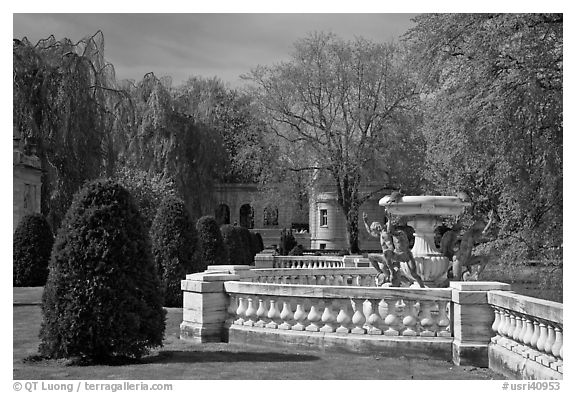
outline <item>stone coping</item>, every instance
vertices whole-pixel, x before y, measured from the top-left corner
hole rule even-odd
[[[523,314],[546,320],[563,325],[563,304],[555,302],[527,296],[505,291],[490,291],[488,294],[488,300],[489,304]]]

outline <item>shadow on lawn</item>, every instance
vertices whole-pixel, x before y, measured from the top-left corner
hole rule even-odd
[[[198,363],[221,362],[225,363],[242,362],[299,362],[320,360],[320,358],[312,355],[279,353],[277,352],[236,352],[214,351],[169,351],[161,351],[156,355],[151,356],[141,359],[141,363],[147,364],[154,363]]]

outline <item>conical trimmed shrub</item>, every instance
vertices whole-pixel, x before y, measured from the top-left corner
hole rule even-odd
[[[31,286],[41,286],[45,285],[48,274],[48,265],[54,241],[54,236],[47,221],[43,215],[35,213],[23,217],[15,230],[13,237],[13,285],[18,287]]]
[[[199,272],[204,270],[203,264],[195,262],[194,255],[196,247],[197,237],[196,230],[184,203],[179,197],[170,196],[163,199],[159,207],[151,228],[152,251],[162,284],[164,296],[164,306],[169,307],[182,307],[182,299],[181,280],[185,279],[187,274]]]
[[[96,362],[115,357],[126,357],[139,358],[151,348],[161,346],[165,327],[165,314],[159,278],[152,258],[149,236],[139,212],[128,191],[116,183],[109,180],[97,180],[87,184],[75,196],[58,233],[50,263],[50,270],[42,301],[43,318],[40,334],[41,342],[39,350],[42,355],[53,358],[82,357]]]
[[[197,248],[197,258],[203,266],[218,265],[223,265],[228,263],[228,251],[224,244],[221,232],[216,220],[213,216],[202,216],[197,222],[196,227],[198,239]]]

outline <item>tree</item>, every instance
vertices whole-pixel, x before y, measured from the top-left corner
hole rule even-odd
[[[128,190],[134,199],[144,220],[145,226],[150,229],[159,207],[163,199],[170,196],[175,197],[176,193],[174,182],[169,178],[163,178],[157,174],[153,176],[140,169],[125,167],[118,168],[114,177],[122,186]]]
[[[499,240],[523,245],[515,250],[514,257],[533,257],[540,252],[557,247],[562,244],[562,171],[563,121],[562,117],[563,15],[547,14],[432,14],[417,16],[416,26],[406,35],[427,90],[423,100],[425,117],[422,130],[427,142],[427,174],[435,192],[452,194],[460,189],[466,191],[475,203],[474,213],[485,214],[492,209],[497,209],[500,229]]]
[[[280,154],[279,162],[282,167],[297,172],[315,172],[320,179],[329,176],[337,191],[338,202],[346,218],[349,247],[352,252],[358,252],[358,213],[360,205],[373,194],[363,195],[359,188],[384,172],[389,173],[393,164],[401,160],[410,161],[410,156],[396,156],[391,152],[398,139],[405,138],[404,130],[398,130],[398,121],[411,106],[417,94],[416,85],[411,82],[409,64],[402,62],[403,54],[400,48],[393,44],[379,44],[360,38],[348,43],[331,34],[318,33],[296,42],[295,49],[290,61],[269,67],[259,66],[244,78],[255,84],[254,94],[266,116],[267,124],[271,133],[267,142],[276,144]]]
[[[196,230],[184,203],[179,197],[169,196],[162,200],[151,228],[152,252],[162,284],[164,299],[164,307],[182,307],[182,300],[181,280],[185,279],[187,274],[204,271],[203,263],[195,260],[197,237]]]
[[[153,347],[161,346],[165,327],[165,313],[162,307],[162,297],[158,275],[150,250],[150,238],[135,204],[127,190],[111,180],[97,180],[87,184],[77,193],[58,233],[50,263],[49,276],[42,297],[42,314],[40,354],[52,358],[82,357],[89,361],[104,361],[112,357],[140,357]]]
[[[13,42],[13,114],[14,130],[36,150],[43,170],[41,200],[41,211],[46,216],[54,231],[59,227],[61,221],[71,202],[72,197],[85,181],[113,173],[116,162],[116,150],[115,135],[121,132],[128,125],[131,112],[130,100],[126,93],[117,86],[112,65],[104,61],[104,37],[100,32],[74,43],[67,39],[57,40],[52,36],[33,45],[25,38]]]
[[[177,190],[184,200],[189,211],[194,218],[200,216],[203,210],[203,205],[209,201],[212,196],[212,186],[214,181],[223,170],[224,150],[220,134],[209,127],[197,118],[181,110],[177,102],[179,98],[175,97],[176,92],[171,88],[171,82],[166,79],[159,79],[151,73],[144,76],[143,80],[130,88],[130,93],[134,98],[136,109],[136,125],[126,136],[121,155],[121,160],[130,166],[140,168],[151,176],[157,176],[162,179],[172,179]]]
[[[36,213],[24,216],[21,220],[14,232],[13,239],[13,286],[43,286],[46,282],[48,274],[48,265],[54,241],[54,237],[49,225],[44,216]]]

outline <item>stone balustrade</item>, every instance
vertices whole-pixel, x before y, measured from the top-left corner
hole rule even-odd
[[[321,268],[331,268],[344,267],[347,265],[345,262],[343,257],[333,256],[280,256],[266,253],[256,254],[255,261],[255,268],[291,268],[295,269],[302,268],[312,269]]]
[[[375,335],[409,337],[452,337],[449,307],[452,292],[448,289],[370,288],[300,285],[268,284],[231,281],[224,284],[230,299],[228,310],[229,316],[229,324],[269,329],[304,331],[311,333],[328,333],[362,335]]]
[[[280,268],[278,269],[251,269],[253,275],[246,279],[252,282],[263,283],[286,284],[313,285],[352,286],[369,287],[376,287],[376,271],[372,268],[301,268],[297,269],[291,268]]]
[[[432,356],[452,361],[455,365],[471,365],[490,368],[510,378],[537,379],[563,379],[563,305],[512,293],[509,284],[496,282],[451,282],[449,288],[387,288],[374,286],[374,269],[361,267],[304,268],[272,268],[270,263],[275,256],[258,254],[267,259],[268,267],[257,267],[237,265],[210,266],[206,272],[187,275],[182,282],[183,298],[183,320],[180,326],[181,339],[199,342],[228,342],[276,346],[299,346],[322,349],[330,348],[361,353],[385,353],[389,356]]]
[[[514,375],[520,374],[524,377],[542,379],[551,378],[556,379],[563,374],[563,304],[521,295],[509,292],[493,291],[488,294],[489,303],[492,307],[495,315],[492,330],[495,335],[491,341],[491,354],[490,359],[494,368],[506,374],[510,370],[514,371]]]

